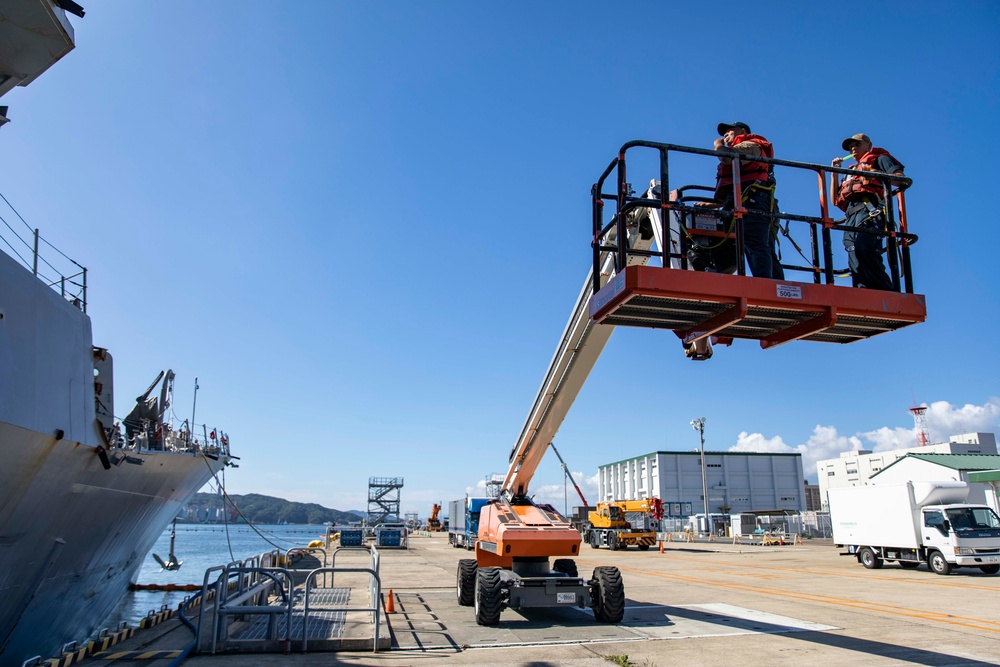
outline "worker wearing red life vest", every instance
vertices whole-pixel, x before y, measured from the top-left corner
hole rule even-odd
[[[774,158],[773,145],[761,135],[753,134],[746,123],[735,122],[731,124],[720,123],[717,128],[720,137],[714,140],[714,150],[722,152],[735,152],[748,156],[740,161],[740,174],[741,202],[734,202],[732,158],[720,157],[716,177],[714,203],[707,202],[701,205],[728,211],[723,219],[731,219],[732,211],[740,203],[747,211],[743,216],[743,249],[750,272],[755,277],[783,280],[784,275],[776,250],[776,226],[769,215],[776,207],[773,175],[769,164],[751,159],[755,157]],[[733,273],[738,262],[734,243],[717,244],[703,237],[694,237],[687,253],[690,266],[697,271]],[[712,349],[706,338],[685,346],[685,354],[696,361],[712,357]]]
[[[845,225],[859,229],[874,230],[884,230],[886,216],[881,212],[885,202],[882,181],[860,174],[847,176],[843,181],[837,178],[833,203],[846,212]],[[893,285],[882,260],[883,238],[874,234],[845,231],[843,241],[847,253],[854,286],[886,290],[893,290]],[[903,176],[904,166],[884,149],[874,147],[866,134],[856,134],[842,141],[842,149],[850,151],[857,164],[854,168],[861,172],[881,172]],[[832,162],[832,166],[841,168],[844,158],[837,157]]]
[[[784,279],[783,271],[776,253],[776,237],[772,219],[763,213],[771,213],[775,207],[772,171],[769,164],[749,159],[740,159],[740,179],[742,203],[748,212],[743,217],[744,252],[750,271],[754,277]],[[720,136],[714,143],[715,151],[734,152],[755,157],[774,158],[773,146],[762,136],[752,133],[747,123],[735,122],[731,124],[720,123],[717,129]],[[735,208],[731,158],[720,157],[716,181],[715,200],[724,209]]]

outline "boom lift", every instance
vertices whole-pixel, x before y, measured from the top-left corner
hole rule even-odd
[[[443,527],[439,518],[438,517],[439,513],[442,508],[441,504],[435,502],[432,506],[432,511],[430,516],[427,520],[426,526],[426,530],[430,532],[439,532],[443,531]]]
[[[773,165],[816,171],[820,185],[820,217],[772,212],[773,219],[808,223],[812,245],[811,266],[782,266],[811,273],[813,284],[747,277],[742,254],[742,206],[731,212],[713,212],[720,223],[728,213],[733,228],[718,234],[736,239],[738,276],[687,271],[687,240],[697,232],[689,218],[705,211],[681,200],[680,190],[670,194],[667,165],[670,151],[711,156],[715,165],[720,156],[732,158],[734,201],[742,202],[738,154],[636,140],[624,145],[593,187],[593,263],[513,450],[499,496],[482,508],[475,559],[461,559],[457,572],[457,598],[460,605],[474,606],[477,624],[496,625],[503,609],[562,606],[591,607],[597,621],[616,623],[623,619],[625,595],[620,572],[614,566],[595,567],[591,579],[580,578],[575,560],[582,542],[580,533],[550,505],[533,503],[527,486],[617,324],[672,329],[687,344],[713,335],[730,342],[735,337],[759,339],[763,349],[798,339],[847,343],[923,321],[927,315],[922,295],[913,294],[908,247],[918,239],[907,230],[903,192],[910,180],[889,174],[867,173],[883,182],[887,202],[898,201],[900,229],[894,227],[894,206],[886,207],[886,232],[874,232],[887,239],[890,272],[897,290],[905,278],[905,293],[846,288],[834,285],[831,230],[845,228],[829,214],[826,173],[852,173],[847,169],[756,157]],[[634,197],[626,180],[625,153],[632,148],[651,148],[658,153],[660,178],[643,197]],[[613,194],[603,193],[603,183],[615,170],[618,190]],[[615,200],[616,208],[609,223],[604,223],[604,200]],[[660,266],[648,266],[657,257]]]

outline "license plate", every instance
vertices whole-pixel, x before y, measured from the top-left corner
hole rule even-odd
[[[576,601],[576,593],[557,593],[557,604],[574,604]]]
[[[981,560],[986,563],[995,563],[1000,562],[1000,556],[992,556],[990,557],[985,557]]]

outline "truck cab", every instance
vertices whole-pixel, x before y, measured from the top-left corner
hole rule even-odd
[[[922,507],[921,516],[922,545],[929,551],[936,550],[941,554],[942,562],[935,563],[932,557],[928,562],[932,570],[938,572],[946,566],[977,567],[988,573],[1000,572],[1000,518],[989,506],[955,505]]]

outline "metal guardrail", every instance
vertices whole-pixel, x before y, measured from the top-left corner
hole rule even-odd
[[[4,198],[4,203],[21,221],[30,234],[16,230],[4,216],[0,215],[0,243],[0,248],[6,247],[6,253],[16,259],[39,279],[85,313],[87,309],[87,269],[65,254],[42,237],[37,228],[32,229]],[[42,243],[48,246],[59,258],[43,256],[40,249]],[[65,265],[68,268],[59,268],[53,262]]]
[[[665,215],[661,235],[664,247],[655,252],[628,248],[626,229],[628,214],[636,209],[651,208],[688,214],[710,214],[709,210],[670,200],[669,157],[670,152],[732,159],[733,202],[742,202],[740,160],[747,157],[736,153],[646,141],[630,141],[623,145],[592,188],[593,293],[600,290],[602,254],[606,252],[614,253],[616,271],[622,271],[630,256],[639,255],[661,257],[663,267],[669,267],[671,258],[679,259],[686,269],[685,241],[683,233],[680,239],[681,253],[671,253],[671,234]],[[878,172],[865,172],[865,178],[878,180],[883,186],[883,200],[886,204],[886,229],[877,231],[845,226],[844,219],[835,219],[831,213],[833,193],[826,175],[858,175],[854,169],[755,156],[752,161],[797,170],[814,172],[818,176],[819,195],[818,199],[819,215],[802,215],[783,212],[753,212],[770,219],[776,224],[783,220],[805,224],[809,227],[811,253],[810,266],[781,265],[785,268],[809,273],[815,283],[833,284],[836,271],[833,258],[832,230],[871,234],[886,239],[886,257],[894,291],[913,292],[909,246],[916,242],[917,236],[908,231],[904,191],[912,184],[909,178]],[[626,153],[633,149],[652,149],[659,154],[660,199],[648,199],[632,196],[626,170]],[[733,209],[719,212],[731,215],[734,220],[739,275],[746,275],[743,247],[742,216],[748,213],[741,204]],[[604,222],[604,201],[614,202],[615,209],[609,222]],[[615,192],[603,192],[605,181],[615,173]],[[611,243],[606,242],[613,228],[617,234]]]
[[[322,612],[370,612],[373,625],[373,651],[378,651],[381,599],[380,554],[374,546],[339,548],[331,554],[320,548],[290,548],[282,554],[276,550],[249,559],[207,569],[203,581],[196,632],[198,651],[206,649],[212,654],[224,649],[229,637],[230,619],[254,615],[269,615],[268,626],[264,641],[284,641],[286,650],[294,639],[292,629],[292,617],[297,611],[294,600],[294,570],[287,567],[293,554],[323,552],[323,567],[312,569],[306,574],[302,618],[302,651],[308,650],[308,623],[310,615]],[[317,606],[311,602],[311,593],[318,588],[333,588],[336,573],[368,573],[368,607]],[[368,567],[345,567],[336,565],[337,556],[342,552],[364,552],[368,557]],[[283,615],[286,619],[284,636],[278,637],[278,618]],[[215,597],[210,619],[206,619],[207,601]],[[317,586],[318,576],[323,576],[323,586]],[[276,596],[280,599],[276,605],[271,599]]]

